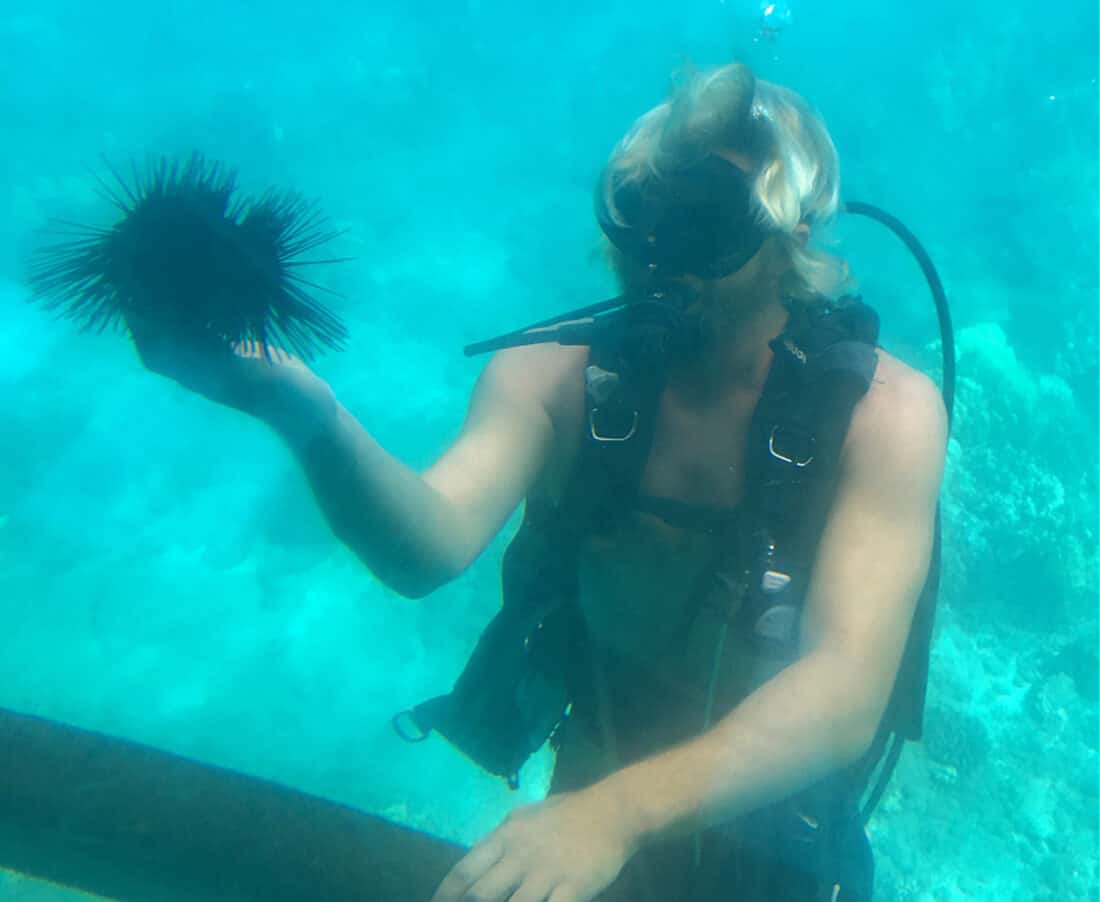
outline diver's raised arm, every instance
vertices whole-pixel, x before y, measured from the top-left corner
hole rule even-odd
[[[422,597],[463,572],[504,524],[542,472],[553,445],[552,393],[560,390],[565,365],[579,374],[583,358],[574,350],[523,349],[503,352],[491,360],[474,388],[463,429],[453,445],[422,475],[386,451],[336,398],[330,386],[296,358],[269,348],[267,357],[257,343],[240,344],[229,354],[192,359],[196,353],[176,345],[170,349],[135,331],[135,342],[146,366],[215,401],[256,416],[272,427],[286,442],[299,461],[321,509],[334,532],[382,582],[405,597]]]

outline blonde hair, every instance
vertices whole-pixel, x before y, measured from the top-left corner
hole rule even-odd
[[[766,81],[757,81],[745,65],[733,64],[687,76],[666,101],[638,118],[610,156],[602,185],[603,203],[611,216],[625,226],[614,204],[614,185],[653,178],[688,167],[721,150],[744,153],[753,161],[752,194],[756,218],[776,234],[791,266],[790,291],[806,297],[835,294],[850,278],[846,261],[801,241],[794,232],[801,223],[817,228],[833,220],[839,205],[839,164],[835,147],[820,116],[794,91]],[[621,254],[611,252],[621,279],[632,269]]]

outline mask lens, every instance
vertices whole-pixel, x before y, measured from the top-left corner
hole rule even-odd
[[[710,156],[695,166],[666,176],[622,182],[614,186],[611,193],[617,216],[613,217],[604,202],[605,190],[597,194],[597,218],[607,237],[625,254],[670,276],[689,273],[708,278],[719,278],[737,271],[756,253],[767,233],[754,216],[748,178],[738,167],[721,157]],[[614,172],[605,174],[604,179],[616,179]]]

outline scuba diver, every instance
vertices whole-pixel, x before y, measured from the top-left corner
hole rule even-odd
[[[429,468],[418,473],[388,453],[300,359],[251,341],[219,356],[130,325],[144,365],[201,394],[265,420],[293,449],[334,532],[388,588],[415,599],[462,575],[522,503],[525,518],[504,562],[504,604],[452,694],[406,713],[418,731],[438,730],[494,772],[509,773],[550,734],[557,756],[549,797],[516,809],[465,856],[440,885],[433,902],[588,902],[618,880],[636,900],[870,900],[873,863],[859,803],[889,733],[924,703],[916,631],[926,639],[931,617],[922,607],[938,547],[937,506],[949,418],[934,382],[877,347],[878,316],[857,298],[837,296],[849,277],[845,262],[814,247],[810,240],[838,211],[838,159],[824,124],[800,96],[736,64],[694,74],[630,127],[598,179],[595,210],[622,298],[521,330],[471,351],[499,347],[477,380],[460,436]],[[498,746],[507,730],[519,731],[519,753]]]

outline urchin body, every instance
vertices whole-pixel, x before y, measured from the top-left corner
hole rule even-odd
[[[186,162],[159,159],[143,174],[135,171],[130,182],[112,170],[117,185],[100,182],[103,193],[123,214],[109,229],[64,222],[68,239],[37,250],[28,273],[33,299],[90,329],[127,328],[153,329],[185,340],[226,345],[246,341],[285,348],[310,361],[323,349],[341,349],[348,335],[342,322],[313,295],[325,289],[301,275],[300,268],[330,261],[301,258],[335,236],[315,205],[293,192],[270,190],[257,198],[239,198],[234,171],[194,153]]]

